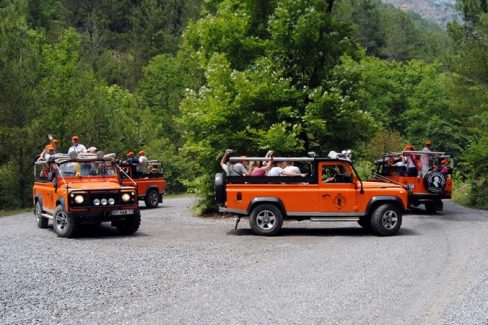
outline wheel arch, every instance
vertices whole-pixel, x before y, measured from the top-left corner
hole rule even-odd
[[[61,205],[65,211],[67,211],[64,197],[61,197],[56,200],[56,205],[54,206],[58,207],[56,206]]]
[[[398,207],[402,212],[406,210],[401,199],[395,196],[377,196],[372,198],[371,199],[368,203],[368,205],[366,211],[366,215],[370,216],[373,211],[379,206],[383,204],[388,203],[392,204]]]
[[[248,206],[247,210],[247,214],[249,215],[253,209],[257,206],[261,204],[271,204],[277,206],[280,210],[284,217],[287,215],[285,207],[281,199],[277,197],[256,197],[251,200],[251,201]]]
[[[147,191],[151,190],[155,189],[154,190],[158,191],[158,195],[159,193],[159,189],[157,185],[155,184],[151,184],[147,186]]]
[[[159,187],[155,184],[150,184],[152,185],[148,185],[147,187],[145,196],[147,196],[147,193],[152,190],[154,190],[159,194],[157,195],[161,195],[163,194],[159,191]]]
[[[34,203],[35,205],[38,201],[40,204],[42,208],[43,206],[42,196],[38,194],[34,197]]]

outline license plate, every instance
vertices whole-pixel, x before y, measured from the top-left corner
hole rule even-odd
[[[118,210],[112,211],[112,215],[128,215],[133,214],[133,211],[135,210],[129,209],[127,210]]]

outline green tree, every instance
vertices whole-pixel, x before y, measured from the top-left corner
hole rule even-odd
[[[334,69],[341,64],[341,57],[346,54],[353,58],[361,58],[363,53],[350,37],[351,30],[347,24],[339,23],[329,11],[333,2],[327,3],[312,0],[292,1],[279,1],[266,18],[262,16],[263,11],[255,12],[256,6],[229,0],[213,2],[214,9],[205,17],[190,25],[185,33],[185,43],[205,72],[205,83],[201,88],[189,91],[181,105],[182,113],[181,122],[184,128],[185,153],[194,162],[198,177],[191,184],[204,198],[202,209],[212,208],[212,187],[213,173],[219,170],[218,160],[221,153],[228,147],[235,149],[240,153],[263,153],[268,149],[273,149],[281,154],[296,154],[310,150],[326,152],[339,146],[355,147],[370,136],[374,127],[374,122],[369,114],[361,111],[358,105],[350,99],[349,91],[341,88],[339,71]],[[261,27],[267,18],[267,31],[252,28],[258,16]]]
[[[32,163],[37,150],[37,138],[33,137],[30,121],[37,115],[36,108],[36,98],[33,90],[40,80],[41,76],[38,70],[38,65],[41,59],[41,48],[45,41],[44,34],[30,29],[27,24],[28,10],[28,1],[5,1],[0,8],[0,74],[3,78],[0,78],[0,145],[5,153],[0,160],[0,169],[3,176],[8,176],[1,190],[2,200],[2,208],[22,206],[28,204],[31,195],[30,184],[32,177]]]
[[[357,41],[365,48],[368,55],[381,56],[382,54],[382,49],[385,43],[386,34],[381,25],[381,16],[375,0],[360,0],[357,2],[353,0],[352,3],[352,21],[354,28],[356,42]]]
[[[485,152],[487,124],[486,118],[488,94],[488,3],[484,0],[458,0],[457,5],[463,15],[464,21],[463,25],[452,23],[448,26],[454,47],[454,53],[449,63],[451,69],[457,73],[453,84],[449,88],[452,98],[450,105],[457,114],[462,117],[464,134],[470,143],[466,151],[461,157],[462,161],[460,166],[464,167],[464,171],[470,176],[469,180],[472,184],[470,195],[470,204],[484,208],[488,207],[485,190],[488,171],[485,161],[486,157]]]

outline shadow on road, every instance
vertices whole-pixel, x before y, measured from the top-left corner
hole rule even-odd
[[[146,207],[143,203],[142,206],[140,203],[139,208],[141,210],[155,210],[164,208],[168,208],[171,206],[159,204],[158,207],[154,208],[150,208]]]
[[[342,228],[283,228],[277,236],[278,237],[306,236],[329,237],[343,236],[344,237],[377,237],[363,228],[357,227],[344,227]],[[236,231],[232,230],[227,232],[228,235],[235,236],[258,236],[253,233],[251,229],[237,229]],[[397,236],[414,236],[418,235],[416,232],[409,229],[401,228]]]
[[[111,226],[108,222],[106,225],[104,224],[98,226],[90,225],[82,225],[76,235],[73,239],[77,240],[90,239],[106,239],[121,238],[144,237],[148,237],[148,235],[139,231],[132,235],[123,235],[118,232],[116,228]],[[55,236],[56,236],[51,226],[49,229],[53,234]]]

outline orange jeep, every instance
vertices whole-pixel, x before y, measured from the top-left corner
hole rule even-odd
[[[110,221],[122,234],[134,234],[140,226],[140,214],[137,199],[137,190],[132,186],[121,185],[121,181],[118,172],[118,167],[115,162],[115,155],[104,155],[100,152],[96,154],[56,154],[50,157],[48,161],[37,161],[34,168],[35,178],[33,186],[33,201],[35,208],[34,212],[37,219],[38,228],[47,228],[49,219],[52,220],[54,230],[59,237],[73,237],[77,232],[81,224],[97,224]]]
[[[387,182],[405,187],[409,192],[409,201],[411,205],[417,207],[423,203],[427,212],[432,213],[438,211],[442,211],[443,207],[442,199],[450,199],[452,194],[453,186],[452,171],[453,173],[453,161],[452,156],[442,152],[432,152],[428,153],[421,151],[403,151],[395,153],[385,153],[383,158],[375,162],[377,169],[375,179],[381,182]],[[418,156],[425,155],[429,155],[429,171],[423,176],[418,170],[418,176],[407,176],[407,169],[404,162],[404,157],[409,153]]]
[[[120,166],[122,171],[121,176],[123,179],[123,184],[129,186],[137,186],[138,200],[144,200],[145,204],[147,208],[156,208],[158,204],[163,202],[163,195],[165,194],[166,182],[163,176],[163,173],[160,161],[154,160],[149,160],[146,165],[138,165],[123,163]]]
[[[241,216],[249,216],[250,226],[254,233],[260,235],[275,235],[280,231],[284,220],[338,221],[356,221],[362,226],[380,236],[395,235],[400,228],[402,221],[402,215],[408,206],[408,194],[406,189],[396,184],[373,182],[363,182],[358,175],[352,163],[345,159],[315,158],[305,157],[301,158],[272,158],[276,162],[286,161],[301,165],[301,172],[306,171],[302,176],[227,176],[222,173],[215,174],[215,196],[220,212],[238,214],[236,226]],[[270,158],[241,158],[231,157],[230,163],[243,160],[264,161]]]

